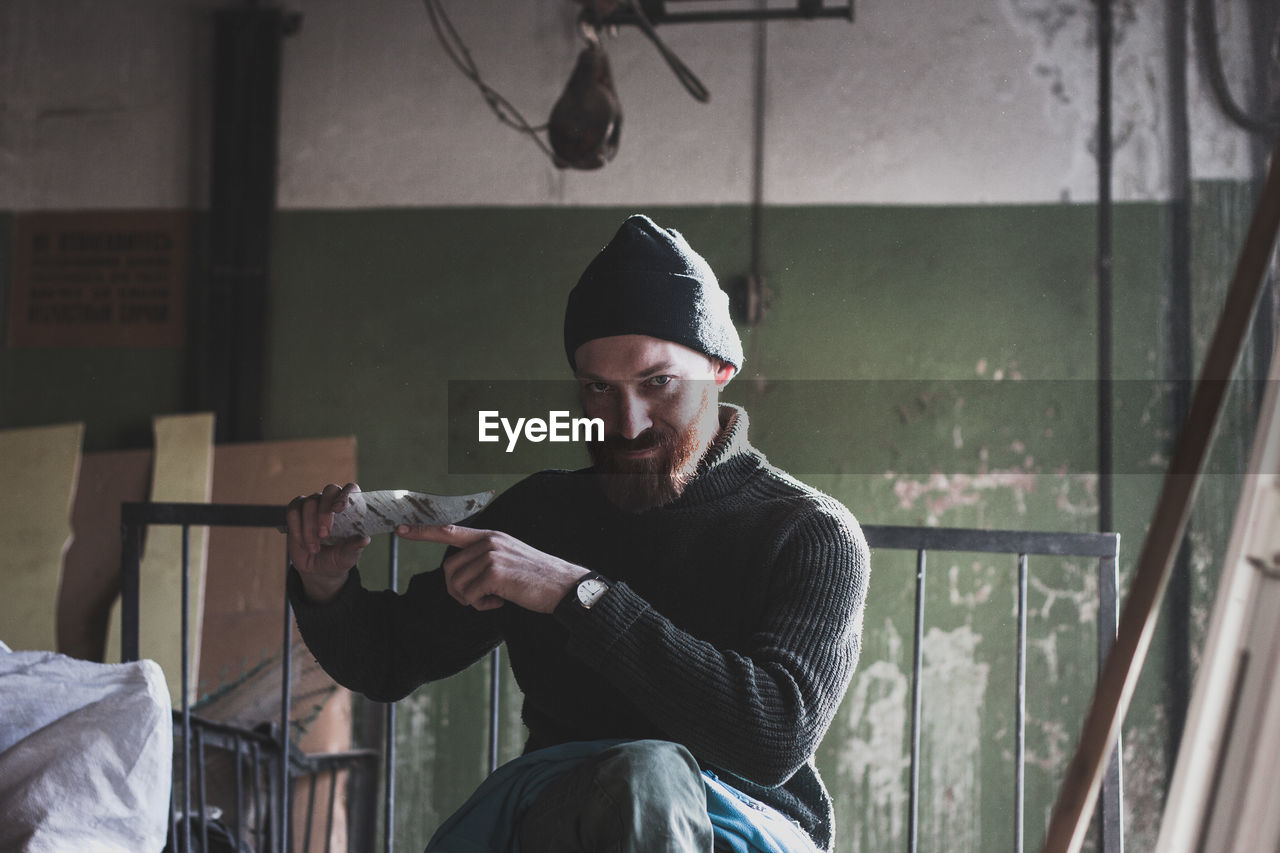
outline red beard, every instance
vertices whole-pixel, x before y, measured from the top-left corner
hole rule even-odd
[[[606,497],[627,512],[639,512],[666,504],[678,498],[699,471],[699,466],[715,435],[715,429],[706,435],[701,428],[707,419],[707,413],[717,407],[717,394],[709,387],[704,391],[696,414],[682,431],[678,432],[653,426],[633,439],[627,439],[617,434],[606,436],[602,442],[588,442],[588,450]],[[628,451],[645,450],[657,447],[659,452],[643,458],[630,459],[620,454]]]

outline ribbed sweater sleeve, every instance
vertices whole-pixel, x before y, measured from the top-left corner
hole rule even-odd
[[[763,614],[747,646],[725,651],[676,627],[625,583],[616,584],[590,611],[562,606],[556,615],[569,630],[568,651],[600,673],[670,737],[686,745],[701,759],[762,786],[776,786],[786,781],[811,758],[832,719],[857,662],[868,571],[868,551],[858,526],[839,504],[802,499],[800,508],[777,538],[768,590],[762,590]]]
[[[322,605],[310,603],[296,570],[289,568],[288,593],[302,637],[322,668],[338,683],[377,701],[390,702],[403,698],[423,683],[452,675],[479,659],[502,640],[496,617],[461,606],[444,591],[442,571],[414,575],[405,594],[399,595],[389,590],[374,591],[363,588],[358,568],[353,568],[347,582],[334,599]]]

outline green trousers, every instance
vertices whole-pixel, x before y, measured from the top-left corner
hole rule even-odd
[[[549,784],[523,814],[516,829],[522,853],[690,853],[710,853],[713,848],[713,829],[707,814],[705,790],[697,763],[685,747],[671,742],[653,740],[624,743],[608,749],[574,767]]]

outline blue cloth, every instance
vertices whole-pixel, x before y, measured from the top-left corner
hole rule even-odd
[[[707,809],[713,828],[717,849],[722,848],[737,853],[817,853],[817,849],[810,837],[799,825],[777,810],[748,796],[720,780],[712,771],[704,770],[702,774],[707,796]]]
[[[465,803],[439,827],[427,845],[426,853],[516,853],[519,845],[514,832],[519,817],[537,798],[547,785],[565,771],[623,741],[618,739],[566,743],[524,755],[500,767],[486,779]],[[817,849],[807,834],[795,823],[777,810],[746,795],[726,784],[710,771],[702,771],[708,809],[717,847],[737,853],[816,853]]]

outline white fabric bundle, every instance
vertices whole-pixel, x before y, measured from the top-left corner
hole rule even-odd
[[[172,719],[170,699],[162,670],[154,661],[107,665],[83,661],[50,652],[13,652],[0,642],[0,851],[38,853],[70,851],[140,853],[164,848],[172,771]]]

